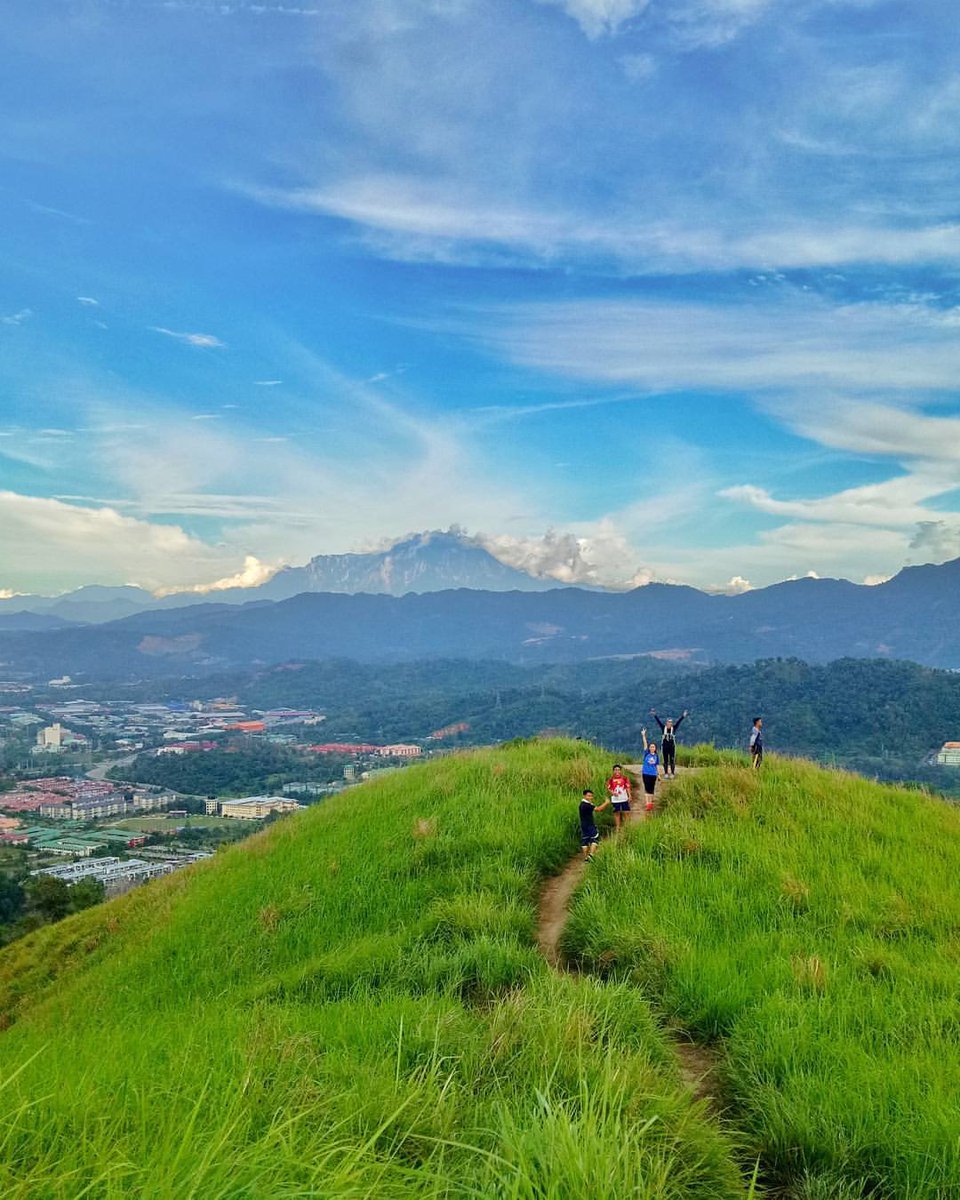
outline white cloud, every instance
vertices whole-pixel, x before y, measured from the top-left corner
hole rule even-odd
[[[243,192],[264,205],[338,218],[356,225],[375,239],[368,246],[390,258],[450,262],[483,249],[506,251],[520,258],[549,265],[565,259],[618,265],[621,270],[688,272],[711,270],[811,268],[849,264],[905,265],[919,263],[956,265],[960,260],[960,223],[891,223],[865,218],[858,224],[839,224],[835,219],[781,218],[758,228],[756,220],[742,229],[735,214],[714,214],[709,222],[655,214],[638,216],[635,205],[609,205],[604,215],[562,207],[555,199],[534,203],[457,176],[373,172],[343,178],[323,186],[294,188],[244,187]]]
[[[99,301],[92,297],[88,296],[78,296],[77,301],[82,305],[89,307],[99,307]]]
[[[228,569],[236,560],[234,552],[209,545],[185,532],[180,526],[151,522],[123,515],[110,506],[91,507],[4,491],[0,493],[0,558],[6,565],[7,583],[16,574],[16,590],[58,591],[94,581],[106,583],[134,583],[150,588],[209,576],[214,569]]]
[[[16,312],[8,315],[0,316],[0,324],[11,326],[19,326],[23,324],[33,316],[32,310],[28,308],[23,308]]]
[[[249,588],[258,587],[272,578],[279,568],[262,562],[254,556],[246,555],[243,568],[233,574],[209,583],[197,584],[188,588],[172,587],[158,590],[158,594],[163,595],[184,592],[204,594],[238,588]]]
[[[179,332],[164,327],[150,326],[151,330],[198,348],[214,348],[221,349],[226,348],[226,343],[214,335],[202,333]]]
[[[645,54],[631,54],[622,56],[619,61],[625,76],[631,83],[641,83],[655,75],[657,68],[657,62],[653,55]]]
[[[940,464],[955,471],[960,459],[960,417],[932,416],[916,410],[917,401],[913,398],[899,405],[872,403],[840,397],[832,397],[802,407],[786,402],[772,402],[769,409],[797,433],[826,446],[860,455],[890,457],[902,462]],[[914,352],[919,368],[921,353],[918,346]],[[934,369],[934,378],[938,377],[945,363]],[[922,368],[917,375],[916,387],[921,387]]]
[[[637,553],[609,523],[600,522],[590,536],[578,536],[572,533],[549,530],[542,536],[519,536],[478,534],[476,540],[500,561],[524,571],[538,578],[552,579],[568,585],[600,586],[626,589],[650,583],[654,576],[652,568],[636,563]]]
[[[587,37],[593,39],[606,35],[617,33],[624,24],[641,14],[648,6],[650,0],[540,0],[540,3],[561,7],[571,18],[579,23]]]
[[[253,385],[263,387],[273,387],[281,385],[283,381],[279,379],[267,379],[263,380],[255,380]]]
[[[816,297],[789,292],[779,301],[717,305],[689,302],[587,300],[533,304],[504,309],[495,316],[487,336],[493,347],[520,365],[577,379],[634,386],[654,391],[695,389],[747,391],[797,390],[812,396],[830,390],[953,389],[960,374],[960,347],[953,310],[944,313],[927,306],[874,303],[832,304]],[[864,408],[863,430],[849,432],[861,440],[870,419]],[[800,415],[795,420],[805,428],[813,423]]]
[[[743,503],[764,513],[801,520],[896,528],[911,528],[931,518],[931,510],[922,503],[955,490],[958,484],[956,474],[944,473],[938,476],[923,474],[908,474],[876,484],[863,485],[814,499],[776,500],[765,489],[750,485],[739,485],[721,490],[720,497]]]

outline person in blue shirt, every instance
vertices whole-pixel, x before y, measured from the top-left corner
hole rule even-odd
[[[654,798],[656,785],[660,775],[660,760],[657,750],[656,742],[647,742],[647,748],[642,760],[641,777],[646,796],[645,809],[648,814],[654,810]],[[646,735],[644,730],[644,740],[646,743]]]
[[[581,844],[585,862],[591,862],[599,839],[599,831],[595,823],[595,813],[608,807],[612,801],[608,799],[598,806],[594,802],[594,794],[592,790],[584,789],[579,807],[579,814],[581,829]]]

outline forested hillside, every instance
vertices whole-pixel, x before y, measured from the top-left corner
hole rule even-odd
[[[642,724],[658,733],[648,711],[654,706],[665,717],[691,711],[680,733],[680,742],[710,741],[721,746],[744,747],[753,716],[763,714],[769,746],[891,779],[909,779],[960,792],[960,772],[934,768],[927,759],[945,740],[960,739],[960,673],[937,671],[911,664],[878,660],[843,660],[818,667],[793,660],[769,660],[742,667],[724,665],[697,672],[646,659],[634,659],[526,669],[505,664],[446,661],[379,667],[338,660],[207,680],[208,694],[235,694],[248,705],[317,707],[328,712],[321,739],[331,741],[392,741],[424,738],[451,723],[467,723],[468,731],[437,745],[486,744],[554,729],[612,746],[637,748]],[[191,791],[249,787],[283,770],[282,753],[265,748],[258,776],[257,763],[180,760],[166,767],[151,764],[143,779]],[[204,691],[193,680],[139,691],[135,695],[185,698]]]

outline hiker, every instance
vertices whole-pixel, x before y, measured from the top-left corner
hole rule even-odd
[[[676,773],[676,745],[675,734],[680,725],[688,714],[688,710],[684,710],[680,717],[675,720],[669,718],[664,722],[658,715],[655,709],[650,710],[662,732],[661,747],[664,770],[664,778],[675,777]]]
[[[609,800],[613,804],[615,826],[618,831],[623,820],[627,819],[631,809],[631,786],[630,781],[623,772],[621,764],[615,764],[611,776],[606,783]]]
[[[645,810],[648,814],[654,810],[654,796],[660,768],[660,760],[655,742],[646,742],[646,730],[642,730],[643,739],[646,746],[641,769],[641,776],[646,797]]]
[[[763,757],[763,753],[762,718],[758,716],[754,719],[749,741],[749,747],[752,761],[752,765],[756,770],[760,767]]]
[[[584,789],[579,807],[579,813],[581,829],[581,844],[585,862],[591,862],[599,839],[599,834],[594,817],[595,813],[608,807],[611,802],[609,799],[598,805],[594,804],[594,792],[590,789]]]

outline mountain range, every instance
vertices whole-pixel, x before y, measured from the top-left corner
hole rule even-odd
[[[158,611],[202,604],[244,604],[259,600],[283,600],[307,592],[400,595],[464,588],[494,591],[541,591],[564,586],[555,580],[538,578],[501,562],[473,538],[457,530],[417,533],[380,552],[314,556],[305,566],[282,568],[262,585],[211,590],[204,593],[180,592],[158,597],[141,587],[88,585],[60,596],[18,595],[0,600],[0,630],[41,628],[25,614],[43,614],[64,624],[109,622],[141,612]]]
[[[706,594],[690,587],[654,583],[622,594],[561,587],[534,592],[457,589],[404,596],[305,592],[283,600],[260,599],[246,604],[212,603],[149,610],[103,624],[25,631],[0,631],[0,675],[36,679],[68,674],[79,679],[145,678],[255,667],[292,661],[350,658],[367,662],[393,662],[445,657],[533,663],[644,655],[690,663],[735,662],[790,656],[817,663],[843,657],[910,659],[925,665],[960,669],[960,559],[946,563],[906,568],[885,584],[866,586],[840,580],[805,578],[734,596]]]

